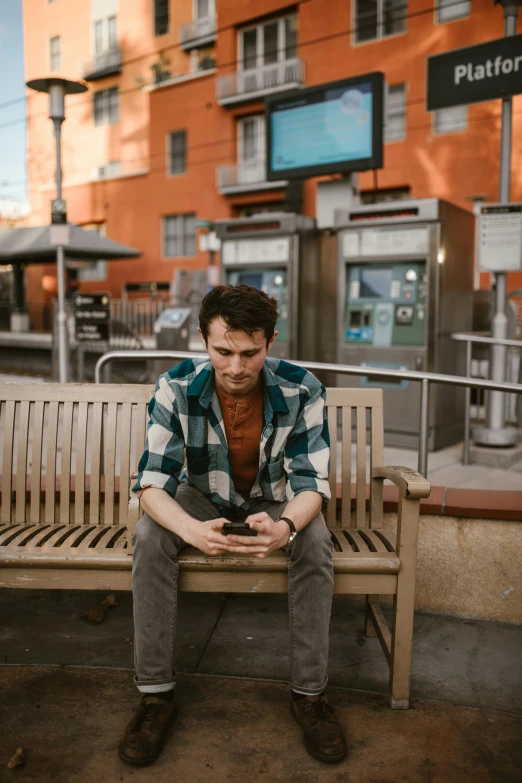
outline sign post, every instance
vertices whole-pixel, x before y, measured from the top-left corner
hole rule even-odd
[[[502,115],[500,161],[499,205],[489,205],[496,210],[486,213],[481,208],[480,241],[480,259],[487,264],[494,277],[495,299],[495,314],[492,324],[492,338],[503,339],[507,338],[506,291],[507,254],[513,255],[513,246],[510,250],[499,241],[498,230],[501,223],[510,225],[511,244],[516,243],[513,233],[518,213],[508,210],[510,197],[512,130],[512,95],[522,94],[522,35],[516,35],[517,16],[522,0],[493,0],[503,6],[505,22],[504,38],[430,57],[427,62],[427,110],[432,111],[443,108],[502,98]],[[474,429],[473,438],[476,443],[488,446],[514,446],[517,440],[517,433],[514,427],[505,427],[505,395],[501,392],[490,392],[486,426]],[[505,381],[507,350],[504,345],[492,345],[489,374],[492,380],[500,383]],[[491,255],[496,254],[497,260],[492,264]]]

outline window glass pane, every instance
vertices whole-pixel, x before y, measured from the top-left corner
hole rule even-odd
[[[385,141],[401,140],[405,135],[405,84],[391,85],[388,90],[386,109]]]
[[[94,42],[95,54],[99,54],[103,51],[104,47],[103,38],[103,20],[99,20],[94,23]]]
[[[190,256],[195,255],[196,250],[195,243],[195,214],[189,214],[184,217],[184,255]]]
[[[243,47],[243,69],[246,70],[251,69],[256,67],[257,41],[257,29],[249,30],[242,33]]]
[[[183,130],[170,133],[170,174],[178,174],[186,171],[186,131]]]
[[[469,16],[470,12],[470,0],[463,0],[460,2],[456,2],[456,0],[438,0],[437,5],[437,21],[441,23]]]
[[[278,59],[278,33],[279,25],[277,21],[263,25],[264,58],[264,64],[269,64],[276,63]]]
[[[285,59],[294,59],[297,55],[297,15],[293,15],[285,19]]]
[[[106,91],[100,91],[93,94],[94,117],[94,121],[96,126],[104,124],[106,111],[105,112],[106,105],[107,95]]]
[[[112,16],[107,19],[108,29],[108,45],[109,49],[114,49],[117,45],[117,27],[116,16]]]
[[[118,123],[119,119],[119,92],[117,86],[108,90],[108,120],[109,124],[114,124]]]
[[[169,29],[169,0],[154,0],[154,34],[157,36],[168,33]]]
[[[467,106],[458,106],[439,110],[434,113],[434,132],[437,134],[451,133],[467,129]]]
[[[376,39],[378,35],[378,0],[356,0],[355,11],[355,38],[356,42],[361,42]]]
[[[61,37],[57,36],[50,39],[50,64],[51,70],[56,70],[60,68],[60,38]]]
[[[196,19],[200,19],[207,18],[210,14],[210,0],[196,0]]]
[[[383,17],[382,21],[383,29],[383,35],[390,35],[404,32],[406,28],[406,21],[407,5],[406,0],[383,0]]]
[[[243,161],[253,160],[256,156],[255,120],[253,117],[242,122],[243,143],[242,144],[242,157]]]

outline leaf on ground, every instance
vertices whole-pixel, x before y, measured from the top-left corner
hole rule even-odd
[[[7,767],[11,769],[24,764],[26,759],[26,753],[23,749],[19,747],[9,761]]]
[[[98,604],[91,607],[85,612],[80,613],[80,617],[85,619],[89,622],[94,623],[101,623],[105,618],[109,608],[112,608],[118,606],[118,602],[116,600],[114,595],[110,594]]]

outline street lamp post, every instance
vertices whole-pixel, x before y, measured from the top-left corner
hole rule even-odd
[[[62,198],[61,140],[61,126],[65,118],[65,95],[85,92],[89,88],[83,81],[73,81],[58,77],[47,77],[49,78],[34,79],[27,82],[27,87],[39,92],[49,93],[49,116],[54,125],[56,144],[56,185],[57,197],[53,205],[55,213],[62,216],[61,222],[66,223],[65,203]],[[68,379],[68,362],[66,313],[65,308],[65,260],[64,245],[67,239],[63,235],[57,238],[57,267],[58,301],[57,324],[58,340],[59,376],[60,383],[66,383]]]

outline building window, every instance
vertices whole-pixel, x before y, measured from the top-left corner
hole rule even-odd
[[[254,161],[264,161],[266,154],[265,121],[264,115],[258,115],[245,118],[238,121],[238,159],[240,163],[246,163]]]
[[[106,260],[100,259],[88,267],[78,269],[77,278],[80,281],[103,281],[107,280],[107,264]],[[86,224],[82,226],[83,229],[93,231],[104,238],[106,235],[106,228],[105,224],[99,224],[93,223],[91,224]]]
[[[119,177],[121,174],[121,164],[119,160],[114,160],[100,166],[96,167],[95,174],[95,179],[109,179]]]
[[[266,22],[255,27],[242,30],[240,34],[240,63],[242,70],[249,70],[295,58],[297,53],[297,18],[296,13],[288,16]]]
[[[405,32],[406,28],[407,0],[355,0],[355,25],[354,42],[359,43],[375,40]]]
[[[50,70],[53,71],[60,69],[61,54],[60,51],[60,36],[55,36],[50,39]]]
[[[154,35],[157,36],[163,35],[169,32],[169,0],[154,0]]]
[[[99,55],[117,47],[117,17],[115,15],[105,18],[94,21],[94,49],[95,55]]]
[[[471,4],[471,0],[461,0],[460,2],[456,2],[456,0],[437,0],[436,6],[436,16],[437,24],[464,18],[470,16]]]
[[[186,172],[186,130],[180,130],[178,131],[170,132],[168,135],[168,174],[171,175],[181,174]]]
[[[436,110],[434,114],[433,126],[435,134],[446,134],[466,130],[467,126],[467,105]]]
[[[118,87],[113,87],[108,89],[96,92],[93,96],[94,118],[94,124],[97,126],[111,124],[117,124],[119,120],[119,92]]]
[[[384,139],[386,142],[402,140],[405,136],[406,128],[405,83],[396,85],[390,85],[387,92],[386,113],[386,120],[384,132]]]
[[[163,216],[163,256],[169,258],[173,258],[187,256],[194,256],[196,252],[195,217],[194,213],[188,214]]]
[[[194,11],[196,20],[204,19],[215,16],[215,4],[214,0],[194,0]]]

